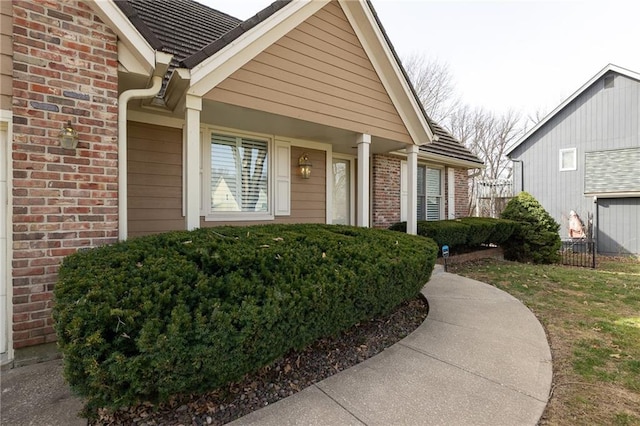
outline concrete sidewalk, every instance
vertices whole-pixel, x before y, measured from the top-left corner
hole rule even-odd
[[[489,285],[443,272],[438,265],[431,279],[423,290],[429,302],[430,310],[427,320],[409,336],[382,353],[356,366],[335,375],[292,396],[237,420],[231,425],[536,425],[544,409],[550,389],[552,376],[551,354],[544,331],[534,315],[521,303],[509,295]],[[77,398],[73,398],[62,381],[60,361],[44,363],[2,372],[2,391],[0,423],[10,425],[84,425],[85,421],[75,416],[82,404]]]
[[[536,425],[545,408],[552,381],[551,355],[544,330],[534,315],[521,303],[510,295],[483,283],[444,272],[438,266],[423,292],[429,301],[430,311],[426,321],[409,336],[382,353],[354,367],[339,373],[288,398],[237,420],[232,425],[515,425]]]

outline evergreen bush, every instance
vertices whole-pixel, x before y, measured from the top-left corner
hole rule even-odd
[[[506,259],[522,262],[528,262],[548,264],[559,261],[559,251],[561,244],[559,233],[560,226],[531,194],[522,191],[506,205],[501,217],[519,222],[520,224],[512,235],[503,245]]]
[[[471,227],[468,245],[471,247],[491,244],[501,246],[513,233],[518,225],[518,222],[506,219],[501,219],[481,217],[466,217],[459,220]]]
[[[238,380],[245,374],[260,369],[292,349],[300,349],[321,337],[335,335],[357,323],[388,312],[402,302],[417,295],[429,278],[435,262],[436,247],[430,240],[383,230],[324,225],[269,225],[265,226],[209,228],[147,236],[74,254],[63,260],[54,292],[55,299],[54,316],[59,346],[64,356],[64,373],[73,390],[87,400],[85,413],[89,415],[101,407],[115,409],[146,401],[161,402],[176,394],[205,392]]]
[[[433,239],[440,249],[444,245],[448,245],[452,253],[457,252],[463,252],[477,249],[479,246],[493,244],[500,245],[512,234],[518,222],[502,219],[470,217],[452,220],[428,221],[418,221],[417,226],[417,234],[421,236]],[[402,232],[406,232],[406,222],[399,222],[392,225],[389,229]]]

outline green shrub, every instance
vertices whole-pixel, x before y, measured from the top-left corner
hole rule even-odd
[[[479,247],[484,244],[488,244],[489,240],[494,228],[493,219],[489,218],[468,217],[460,219],[461,222],[469,227],[467,237],[466,245],[471,248]]]
[[[552,263],[559,260],[559,252],[561,241],[558,233],[560,226],[533,196],[525,192],[521,192],[508,203],[502,214],[502,218],[513,220],[520,223],[511,237],[503,245],[505,253],[505,258],[521,262]]]
[[[469,226],[463,223],[459,220],[443,220],[439,221],[417,221],[417,235],[432,238],[440,249],[444,245],[448,245],[451,251],[465,246],[468,238]],[[392,225],[389,229],[402,232],[406,232],[406,222],[400,222]]]
[[[97,407],[119,408],[145,401],[160,402],[175,394],[205,392],[240,379],[244,374],[260,369],[293,348],[301,349],[320,337],[334,335],[357,323],[388,312],[403,301],[416,296],[429,278],[435,262],[436,248],[432,242],[423,238],[381,230],[325,225],[270,225],[247,227],[227,227],[176,232],[139,238],[71,255],[63,261],[55,291],[54,317],[59,346],[64,356],[64,373],[73,390],[87,399],[86,414],[94,413]]]
[[[485,245],[492,244],[500,246],[512,235],[518,224],[517,222],[505,219],[501,219],[481,217],[469,217],[460,219],[462,222],[470,226],[468,242],[468,247],[476,247],[480,245]]]
[[[518,223],[514,221],[503,219],[470,217],[461,219],[434,221],[418,221],[417,226],[417,234],[421,236],[433,239],[440,249],[443,245],[448,245],[452,253],[477,249],[479,246],[492,244],[501,245],[509,238],[514,231]],[[392,225],[389,229],[402,232],[406,232],[406,222],[399,222]]]

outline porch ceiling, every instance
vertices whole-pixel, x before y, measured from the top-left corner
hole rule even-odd
[[[203,99],[203,105],[201,115],[201,123],[206,124],[237,129],[245,131],[280,136],[286,138],[298,139],[331,144],[334,152],[346,154],[357,155],[356,138],[356,132],[275,114],[238,106]],[[370,148],[371,153],[377,154],[404,149],[406,144],[388,139],[372,136],[372,142]]]

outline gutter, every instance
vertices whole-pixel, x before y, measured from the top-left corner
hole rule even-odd
[[[118,230],[118,239],[122,241],[126,240],[128,233],[128,218],[127,211],[128,207],[127,200],[128,193],[127,188],[128,181],[127,170],[127,118],[128,102],[133,99],[142,99],[151,98],[157,95],[161,91],[163,79],[173,55],[155,51],[155,66],[154,73],[152,77],[152,86],[148,88],[138,89],[132,89],[122,92],[118,98]]]

